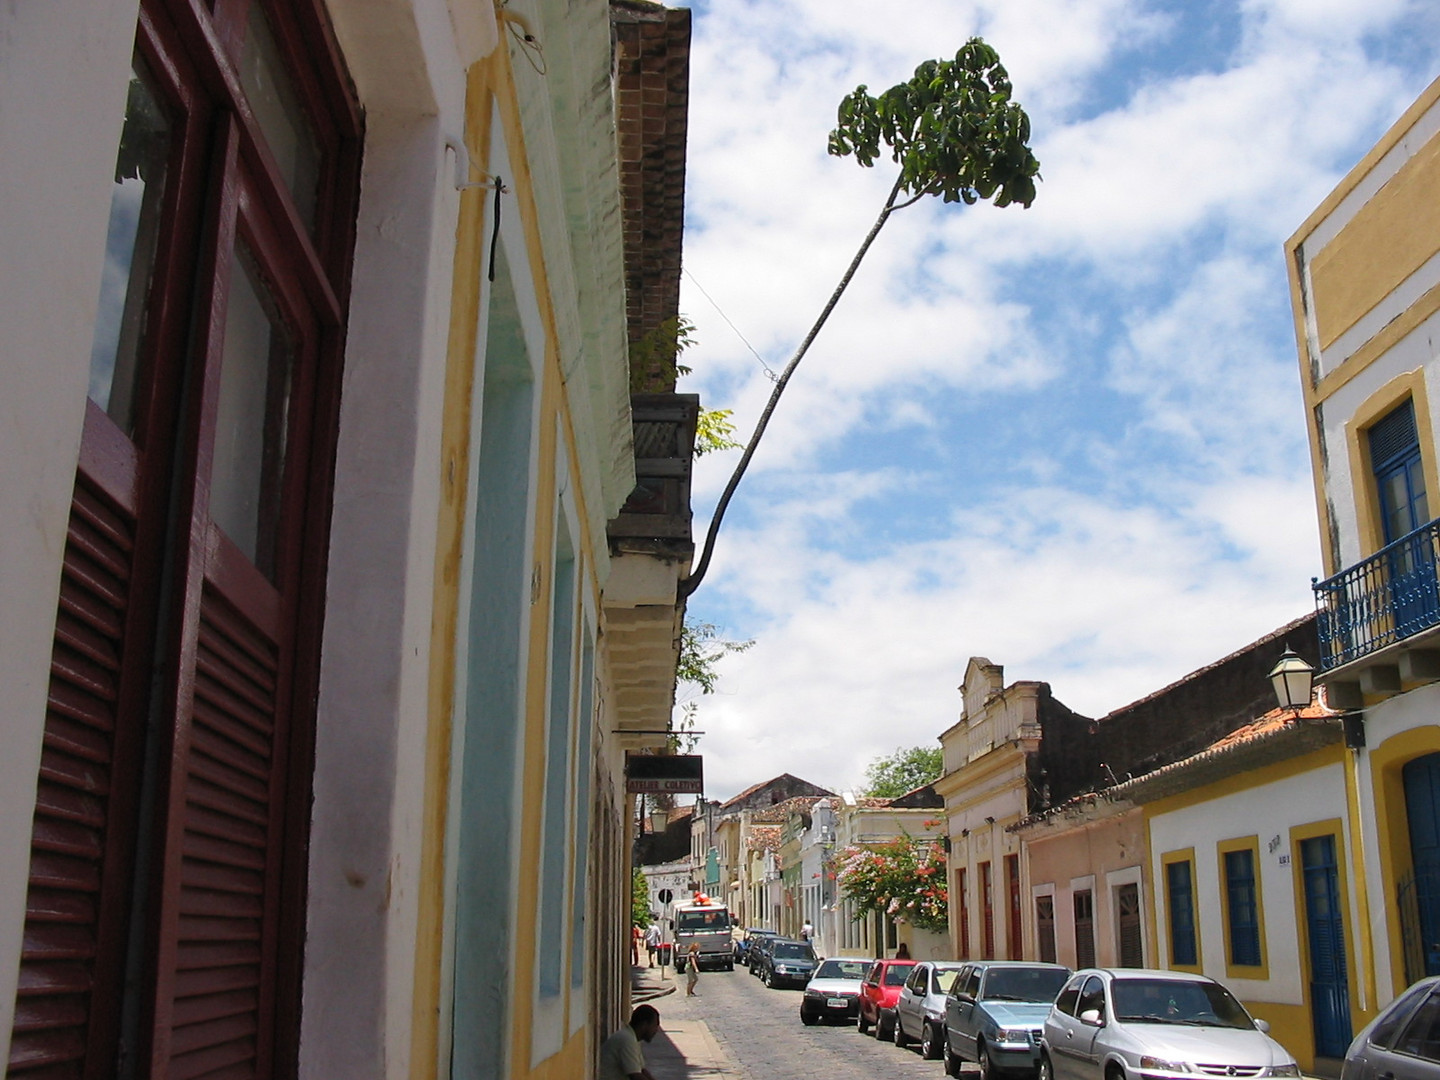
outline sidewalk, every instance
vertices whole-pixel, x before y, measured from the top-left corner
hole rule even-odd
[[[645,1049],[648,1069],[659,1080],[742,1080],[742,1076],[717,1042],[694,1005],[698,998],[687,998],[683,991],[683,977],[678,979],[673,968],[648,967],[631,967],[632,992],[634,1004],[648,1002],[660,1010],[662,1031]]]

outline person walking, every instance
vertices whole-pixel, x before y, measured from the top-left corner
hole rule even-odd
[[[649,1043],[661,1029],[658,1010],[646,1003],[635,1008],[628,1023],[606,1039],[601,1048],[598,1080],[656,1080],[647,1068],[641,1043]]]
[[[692,942],[687,952],[686,975],[686,996],[697,996],[695,992],[699,974],[700,947],[698,942]]]
[[[806,919],[800,929],[800,936],[802,941],[811,942],[814,933],[813,926],[810,921]]]
[[[649,967],[654,968],[657,953],[661,943],[661,932],[659,927],[653,919],[646,929],[644,939],[646,948],[648,953]]]

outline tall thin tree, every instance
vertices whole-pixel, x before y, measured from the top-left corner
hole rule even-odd
[[[979,37],[969,39],[952,60],[929,60],[917,67],[912,78],[872,98],[864,84],[840,102],[837,127],[829,134],[829,154],[854,157],[862,166],[873,167],[884,141],[900,171],[880,213],[828,301],[774,385],[771,396],[717,504],[694,572],[681,583],[681,596],[693,595],[707,572],[722,519],[792,374],[835,308],[868,251],[893,212],[911,206],[927,195],[940,195],[945,203],[991,200],[999,207],[1017,204],[1029,208],[1035,196],[1040,164],[1029,148],[1030,121],[1021,106],[1011,100],[1012,85],[996,51]]]

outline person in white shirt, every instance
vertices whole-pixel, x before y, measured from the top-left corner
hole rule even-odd
[[[652,969],[655,965],[656,955],[661,945],[661,930],[653,920],[646,929],[644,938],[649,960],[649,965]]]
[[[646,1065],[640,1044],[650,1042],[661,1029],[658,1010],[646,1003],[635,1008],[628,1023],[606,1039],[601,1048],[598,1080],[655,1080]]]

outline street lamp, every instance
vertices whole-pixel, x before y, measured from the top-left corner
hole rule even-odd
[[[1310,704],[1314,669],[1302,658],[1287,647],[1280,659],[1268,674],[1281,708],[1290,709],[1297,713]]]

